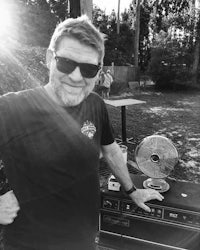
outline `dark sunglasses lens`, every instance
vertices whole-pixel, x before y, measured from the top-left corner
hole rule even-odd
[[[69,59],[60,57],[56,57],[56,65],[58,70],[63,73],[68,74],[72,73],[78,65],[80,68],[80,70],[83,77],[87,78],[91,78],[95,77],[98,72],[99,68],[99,66],[91,64],[83,63],[79,63],[81,64],[76,63],[76,62]]]
[[[83,77],[88,78],[92,78],[96,76],[98,72],[99,68],[99,66],[91,64],[87,64],[85,63],[80,65],[80,70]]]
[[[69,74],[74,71],[74,70],[76,66],[76,64],[72,61],[65,58],[57,57],[56,60],[57,69],[61,72],[67,74]]]

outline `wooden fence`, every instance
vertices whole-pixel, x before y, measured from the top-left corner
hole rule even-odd
[[[104,66],[103,69],[104,72],[109,69],[109,71],[110,69],[115,81],[120,82],[125,82],[127,83],[131,81],[135,81],[135,67],[133,66]]]

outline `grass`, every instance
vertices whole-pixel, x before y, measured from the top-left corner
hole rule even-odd
[[[169,92],[163,93],[149,90],[135,93],[131,98],[133,98],[145,101],[147,103],[136,105],[128,106],[126,110],[126,115],[127,137],[134,137],[133,144],[134,145],[128,144],[128,159],[134,160],[134,151],[136,147],[144,137],[155,134],[165,136],[171,140],[177,148],[179,155],[179,161],[169,176],[176,179],[194,182],[195,183],[200,183],[200,91],[196,92],[192,91],[188,92],[179,92],[173,93]],[[115,133],[115,137],[121,136],[121,113],[120,108],[117,108],[107,105],[108,110]]]

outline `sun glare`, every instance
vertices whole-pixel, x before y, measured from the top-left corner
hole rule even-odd
[[[1,0],[0,3],[0,36],[6,34],[8,29],[12,24],[12,13],[10,5],[7,2],[6,4],[6,0]]]

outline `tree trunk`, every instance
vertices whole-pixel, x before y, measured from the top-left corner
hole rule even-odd
[[[198,76],[199,61],[200,45],[200,18],[199,3],[200,1],[198,0],[192,0],[191,2],[191,6],[193,10],[193,15],[195,16],[196,20],[195,24],[194,25],[195,42],[194,49],[193,59],[193,63],[191,71],[192,75],[192,82],[195,86],[197,84]]]
[[[139,80],[139,68],[138,64],[139,65],[138,61],[139,55],[138,57],[139,51],[139,43],[140,27],[140,0],[137,0],[136,7],[136,15],[135,30],[134,47],[134,60],[135,70],[136,80]]]
[[[80,4],[80,0],[70,0],[70,17],[75,18],[81,15]]]
[[[199,61],[200,45],[200,41],[199,37],[198,37],[195,44],[194,54],[194,58],[193,62],[192,71],[193,84],[196,85],[197,83],[198,71]]]
[[[117,19],[117,34],[121,33],[120,32],[120,0],[118,0],[118,6]]]

